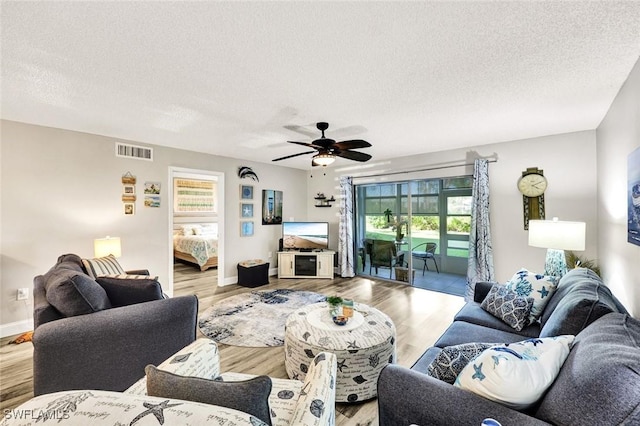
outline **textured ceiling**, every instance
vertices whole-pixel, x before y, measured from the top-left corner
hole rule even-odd
[[[366,138],[374,147],[361,150],[380,159],[596,128],[640,55],[640,1],[430,2],[17,2],[1,1],[2,118],[263,162],[307,150],[286,140],[310,141],[316,137],[315,121],[329,121],[327,136],[337,139]],[[310,155],[279,162],[283,166],[310,169]],[[337,165],[350,163],[340,158]]]

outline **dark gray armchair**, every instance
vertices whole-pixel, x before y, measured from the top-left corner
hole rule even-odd
[[[84,272],[80,258],[75,255],[63,255],[49,272],[34,278],[34,333],[33,337],[34,355],[34,394],[39,395],[63,390],[84,389],[123,391],[144,376],[144,367],[149,364],[157,365],[182,348],[195,340],[198,308],[198,299],[194,296],[188,296],[164,299],[160,285],[154,279],[120,280],[109,278],[92,279]]]

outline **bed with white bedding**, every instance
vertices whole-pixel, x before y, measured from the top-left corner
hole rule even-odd
[[[218,266],[218,243],[217,224],[192,224],[190,225],[178,225],[174,231],[173,241],[174,251],[174,257],[198,265],[202,272],[209,268]]]

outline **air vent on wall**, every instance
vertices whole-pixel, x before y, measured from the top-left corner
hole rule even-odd
[[[119,157],[137,159],[149,161],[153,161],[153,149],[151,148],[121,143],[116,143],[116,156]]]

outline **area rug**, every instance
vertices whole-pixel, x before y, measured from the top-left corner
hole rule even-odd
[[[200,317],[198,323],[199,328],[202,333],[217,342],[235,346],[258,347],[265,347],[282,346],[284,342],[284,326],[287,317],[298,308],[325,300],[326,296],[314,292],[284,289],[279,289],[268,291],[258,291],[232,296],[221,301],[206,310]]]

